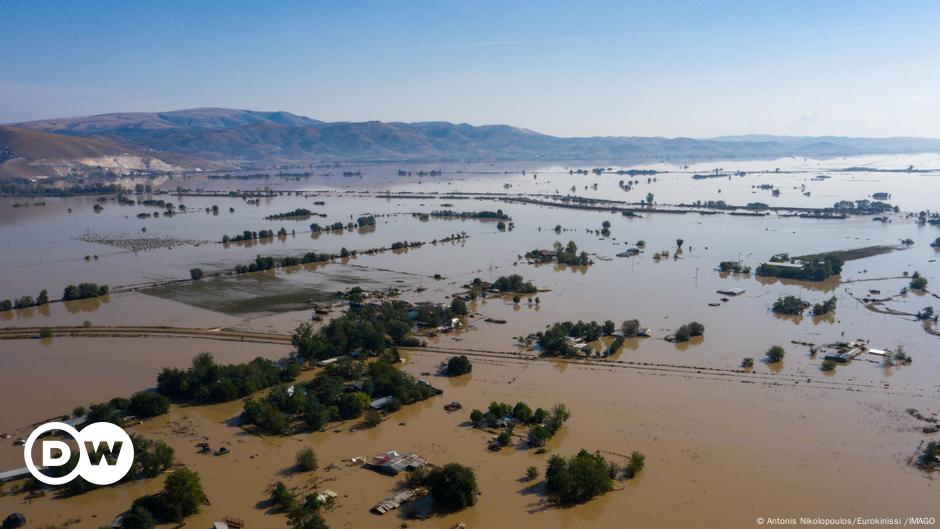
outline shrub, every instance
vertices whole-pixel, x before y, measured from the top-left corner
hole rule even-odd
[[[314,451],[311,447],[306,447],[297,452],[295,461],[298,469],[303,472],[308,472],[316,470],[318,467],[318,463],[316,455]]]
[[[377,410],[371,408],[365,412],[364,417],[364,422],[366,426],[370,427],[374,427],[379,425],[382,421],[382,413]]]
[[[277,481],[271,489],[270,498],[270,502],[274,508],[282,512],[290,512],[298,507],[298,503],[295,496],[287,487],[283,482]]]
[[[836,307],[836,297],[834,296],[822,303],[818,303],[814,305],[812,311],[814,316],[819,316],[824,315],[830,313],[834,311]]]
[[[626,477],[632,478],[645,467],[645,455],[637,451],[633,451],[630,455],[628,463],[624,469]]]
[[[766,356],[769,363],[777,363],[783,360],[785,354],[785,350],[780,346],[774,346],[770,347],[766,353]]]

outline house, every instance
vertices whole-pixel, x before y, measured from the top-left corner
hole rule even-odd
[[[0,472],[0,483],[11,481],[27,477],[31,475],[29,469],[25,467],[21,468],[2,472]],[[47,467],[39,467],[39,471],[44,469]]]
[[[395,451],[390,451],[376,456],[367,461],[364,466],[380,473],[394,476],[398,474],[402,471],[409,471],[418,469],[423,467],[428,463],[425,459],[415,454],[411,454],[403,455]]]
[[[762,266],[770,268],[800,270],[804,269],[807,263],[801,261],[791,262],[785,262],[769,261],[762,263]]]
[[[329,489],[325,489],[321,492],[317,492],[316,497],[317,501],[321,504],[326,504],[331,503],[334,499],[338,497],[337,493]]]
[[[389,406],[396,398],[392,396],[386,396],[373,400],[370,404],[371,409],[379,410],[383,409]]]
[[[733,288],[727,289],[717,290],[717,293],[728,296],[737,296],[745,293],[745,290],[740,288]]]
[[[399,508],[402,504],[412,500],[421,495],[420,491],[413,489],[409,489],[390,497],[384,499],[371,509],[372,512],[380,515]]]
[[[617,257],[629,257],[639,255],[640,251],[639,248],[631,247],[622,252],[616,254]]]
[[[348,355],[343,355],[329,358],[321,360],[316,364],[320,367],[324,367],[328,365],[332,364],[350,356]]]
[[[453,318],[448,321],[443,323],[439,328],[440,330],[445,331],[450,331],[455,329],[461,325],[459,318]]]

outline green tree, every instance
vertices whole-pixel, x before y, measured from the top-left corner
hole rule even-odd
[[[147,478],[152,478],[171,468],[174,462],[174,450],[168,444],[161,440],[154,441],[148,440],[138,435],[132,435],[131,437],[135,453],[134,464],[135,472],[141,476]]]
[[[458,297],[453,299],[451,303],[451,310],[455,315],[460,316],[466,316],[468,313],[468,308],[466,303],[463,299]]]
[[[282,512],[290,512],[298,507],[298,503],[295,496],[287,487],[283,482],[279,481],[272,486],[270,494],[270,501],[272,506],[276,509]]]
[[[775,345],[775,346],[770,347],[766,353],[766,356],[769,363],[777,363],[783,360],[785,354],[785,350],[780,346]]]
[[[318,469],[318,464],[317,457],[314,451],[311,447],[303,447],[296,455],[295,461],[298,469],[303,472],[308,472]]]
[[[637,451],[633,451],[630,455],[628,463],[624,469],[625,475],[629,478],[633,477],[645,467],[645,455]]]
[[[377,410],[371,408],[365,411],[364,418],[364,422],[366,426],[370,427],[374,427],[379,425],[382,421],[383,417],[381,412]]]
[[[475,504],[478,496],[478,490],[476,478],[472,469],[457,463],[449,463],[440,468],[433,469],[428,476],[428,482],[432,497],[436,503],[448,510],[460,510]]]
[[[122,520],[124,529],[153,529],[156,525],[156,520],[150,511],[143,507],[138,506],[133,508],[123,516]]]
[[[630,319],[632,320],[627,320],[622,323],[621,328],[624,337],[632,337],[637,336],[641,329],[639,320],[634,319]]]
[[[464,355],[452,357],[448,360],[445,371],[448,376],[457,376],[472,372],[472,365],[469,359]]]
[[[170,406],[170,402],[168,398],[158,393],[150,391],[143,391],[135,394],[131,397],[128,410],[131,414],[140,418],[148,418],[153,417],[167,413]]]
[[[186,517],[197,513],[206,497],[201,484],[200,476],[195,472],[188,469],[181,469],[174,472],[167,477],[163,491],[161,495],[168,514],[167,518],[174,521],[181,521]]]
[[[536,479],[538,476],[539,472],[536,466],[529,466],[526,471],[526,478],[531,481]]]
[[[780,298],[773,304],[772,311],[779,314],[794,315],[799,315],[811,305],[809,303],[795,296],[789,295]]]
[[[344,393],[337,401],[337,405],[340,418],[346,420],[359,417],[369,406],[371,402],[369,396],[362,392]]]
[[[611,476],[611,465],[598,453],[592,454],[582,449],[578,454],[567,459],[557,455],[552,456],[549,461],[546,472],[546,490],[551,494],[561,503],[565,504],[582,503],[611,490],[613,486],[613,480]]]

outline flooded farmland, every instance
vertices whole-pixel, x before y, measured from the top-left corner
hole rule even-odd
[[[523,296],[492,294],[467,301],[469,313],[455,332],[424,333],[425,347],[402,347],[403,370],[443,390],[443,395],[405,406],[371,429],[356,429],[356,420],[288,436],[262,436],[238,424],[243,400],[213,405],[174,405],[169,412],[132,427],[132,431],[170,443],[180,463],[199,472],[210,503],[186,523],[203,528],[226,515],[245,520],[249,527],[285,527],[286,517],[267,506],[267,488],[279,479],[298,491],[327,487],[340,495],[323,513],[331,527],[534,527],[755,527],[757,517],[936,516],[937,480],[909,463],[923,441],[937,439],[909,409],[935,421],[940,408],[938,339],[914,314],[940,304],[937,295],[940,226],[918,222],[917,212],[935,209],[940,155],[738,161],[621,167],[537,165],[440,166],[440,176],[397,176],[406,166],[361,166],[355,178],[332,174],[299,179],[225,180],[196,175],[153,183],[166,194],[145,195],[174,204],[175,215],[151,216],[164,208],[88,198],[0,199],[0,300],[49,291],[50,304],[0,312],[0,386],[1,414],[0,471],[18,466],[22,449],[12,443],[34,424],[90,404],[152,388],[161,367],[185,367],[197,353],[210,352],[222,364],[289,355],[291,343],[259,343],[249,333],[289,334],[323,310],[318,327],[349,308],[348,290],[358,286],[374,298],[446,304],[476,278],[489,282],[516,273],[539,289]],[[378,501],[400,490],[401,481],[348,463],[389,450],[420,453],[434,464],[460,462],[475,470],[481,495],[474,508],[421,520],[406,519],[404,509],[381,516],[368,512]],[[543,469],[552,454],[570,455],[582,448],[599,451],[620,464],[634,449],[646,454],[646,467],[636,478],[616,482],[615,490],[582,505],[562,508],[548,502],[542,482],[525,480],[527,466]],[[140,480],[71,497],[0,495],[0,512],[23,511],[33,522],[95,528],[108,524],[140,495],[157,491],[161,480]],[[469,424],[469,413],[494,401],[567,406],[572,417],[540,454],[519,446],[495,452],[486,449],[491,435]],[[569,358],[542,357],[525,338],[557,322],[637,319],[650,337],[628,337],[619,349],[604,355],[610,336]],[[847,260],[840,274],[818,282],[719,272],[719,262],[736,261],[755,269],[778,253],[800,256],[877,247],[873,255]],[[880,355],[864,353],[828,371],[816,346],[859,340],[875,351],[904,349],[913,361],[889,366]],[[798,214],[842,201],[871,200],[874,193],[888,193],[896,212],[809,219]],[[593,263],[585,266],[533,262],[525,253],[554,246],[574,241]],[[789,294],[815,305],[835,297],[836,310],[823,316],[776,314],[772,305]],[[234,268],[264,257],[302,256],[310,251],[337,257],[236,275]],[[65,287],[83,281],[110,285],[110,294],[91,299],[58,302]],[[290,472],[295,453],[305,442],[315,449],[321,469],[308,475]],[[435,376],[440,362],[466,353],[474,369],[460,378]],[[501,228],[496,220],[432,216],[437,211],[501,211],[512,219]],[[664,340],[692,320],[704,325],[704,336],[680,343]],[[375,216],[375,225],[312,233],[310,224],[354,223],[362,216]],[[243,242],[221,242],[226,235],[285,228],[279,235]],[[198,454],[193,444],[202,441],[231,450],[225,457]],[[16,328],[49,328],[51,337],[16,338]],[[763,353],[776,344],[787,350],[782,362],[766,362]],[[164,336],[160,328],[199,330],[204,335]],[[719,200],[737,208],[703,210],[694,204]],[[314,215],[265,220],[302,207]],[[908,288],[915,273],[929,281],[926,289]],[[464,409],[450,414],[442,406],[458,400]],[[616,174],[629,169],[656,171],[648,174]],[[770,208],[745,209],[756,201]],[[190,280],[197,267],[206,277]]]

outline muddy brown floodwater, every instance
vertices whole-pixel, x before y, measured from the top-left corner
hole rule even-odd
[[[915,408],[928,417],[940,412],[938,339],[907,315],[940,303],[932,289],[939,284],[936,225],[918,225],[907,213],[929,208],[937,174],[839,171],[848,167],[939,169],[940,157],[924,155],[830,160],[767,160],[650,167],[666,171],[623,192],[618,174],[578,175],[561,166],[450,167],[438,178],[394,177],[397,168],[368,166],[362,180],[333,178],[271,185],[276,189],[317,191],[317,197],[274,196],[255,206],[233,197],[166,197],[187,204],[187,214],[138,220],[136,213],[153,208],[108,204],[97,214],[90,198],[46,199],[47,207],[14,208],[0,200],[0,238],[13,252],[0,253],[0,300],[48,289],[55,298],[66,284],[88,281],[110,284],[115,293],[103,298],[0,313],[0,326],[163,326],[286,333],[310,317],[314,303],[336,302],[335,315],[344,310],[333,294],[354,285],[382,291],[397,289],[404,300],[443,302],[476,277],[489,281],[516,272],[543,290],[514,304],[509,297],[492,296],[469,303],[472,316],[461,331],[431,338],[426,350],[406,351],[403,369],[419,377],[453,354],[469,353],[474,367],[470,376],[431,379],[445,394],[394,413],[375,429],[310,433],[280,438],[258,438],[233,425],[242,403],[178,408],[133,430],[173,444],[180,462],[200,473],[211,503],[186,524],[201,528],[226,515],[245,519],[250,527],[287,527],[286,517],[266,511],[266,488],[278,479],[302,491],[320,482],[341,496],[323,515],[332,528],[392,528],[404,522],[399,511],[377,517],[368,508],[395,491],[401,481],[346,464],[345,459],[393,450],[423,454],[436,464],[458,462],[474,467],[482,494],[477,505],[459,513],[406,523],[411,527],[447,528],[464,521],[468,528],[545,527],[756,527],[756,518],[938,516],[936,480],[908,463],[921,441],[934,439],[906,409]],[[288,354],[287,346],[186,338],[57,336],[46,340],[0,340],[0,431],[24,437],[31,424],[67,413],[74,407],[152,387],[160,367],[185,365],[199,352],[210,351],[223,363]],[[811,208],[888,191],[901,210],[876,223],[868,216],[835,220],[719,215],[642,213],[642,217],[505,202],[493,196],[459,197],[447,192],[534,194],[568,192],[573,184],[579,196],[638,201],[651,191],[663,203],[721,200]],[[617,462],[635,449],[646,454],[646,469],[607,495],[583,505],[561,509],[547,504],[540,483],[523,480],[528,465],[543,469],[550,454],[571,454],[582,448],[600,450]],[[651,329],[651,338],[631,338],[611,357],[571,360],[532,360],[516,339],[563,320],[622,321],[633,317]],[[486,450],[489,434],[466,426],[469,411],[495,400],[546,407],[563,401],[573,416],[541,456],[524,449]],[[77,528],[106,526],[137,497],[161,487],[158,479],[105,488],[74,498],[0,496],[0,513],[22,511],[34,525],[73,523]],[[738,259],[753,267],[779,252],[801,255],[879,245],[899,247],[896,251],[847,262],[840,278],[814,283],[720,274],[718,262]],[[382,247],[397,241],[432,241],[464,231],[469,239],[259,273],[153,285],[188,278],[190,267],[224,273],[261,255],[279,256]],[[223,234],[283,227],[297,233],[251,245],[200,244],[133,252],[81,240],[82,233],[147,235],[189,240],[219,240]],[[884,367],[876,355],[864,355],[827,373],[805,344],[864,339],[877,350],[902,346],[914,359],[910,366]],[[300,207],[322,211],[330,223],[375,213],[375,229],[311,235],[306,221],[265,221],[263,217]],[[528,251],[571,240],[593,256],[593,266],[532,265],[520,257]],[[769,312],[774,300],[792,294],[814,303],[836,296],[837,310],[827,317],[780,317]],[[497,210],[511,214],[515,228],[501,233],[494,222],[414,218],[412,212]],[[295,454],[306,443],[316,448],[321,469],[308,475],[289,472]],[[693,319],[706,325],[705,338],[675,345],[662,338]],[[22,451],[0,439],[0,471],[18,466]],[[692,180],[692,174],[718,168],[749,173],[724,179]],[[205,439],[232,452],[220,457],[197,455],[194,444]],[[902,292],[916,270],[929,279],[928,292]],[[787,353],[781,364],[766,364],[761,357],[771,345],[783,345]],[[386,190],[441,194],[419,198],[379,198]],[[184,186],[225,189],[225,181],[194,179]],[[857,300],[871,296],[888,298],[876,313]],[[642,239],[646,251],[635,257],[615,257]],[[783,189],[780,198],[756,187],[765,182]],[[449,414],[442,407],[456,399],[465,409]],[[716,290],[745,290],[724,302]],[[743,357],[755,358],[753,370],[738,369]],[[603,221],[611,222],[609,237],[599,235]],[[659,251],[669,251],[669,259],[653,260]],[[204,211],[218,204],[218,216]]]

